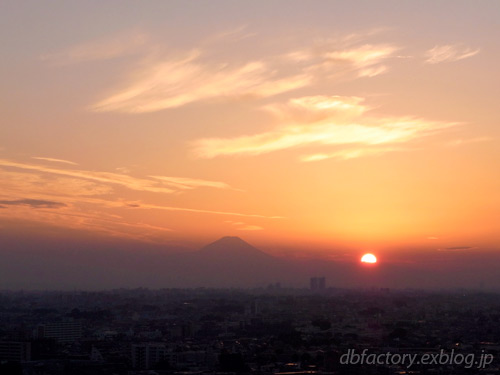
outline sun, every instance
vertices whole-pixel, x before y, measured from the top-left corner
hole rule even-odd
[[[364,263],[368,263],[372,264],[377,263],[377,259],[375,255],[370,253],[366,253],[368,254],[364,254],[361,258],[361,262]]]

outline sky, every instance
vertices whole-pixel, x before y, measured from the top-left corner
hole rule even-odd
[[[47,243],[62,243],[80,247],[119,243],[131,248],[194,249],[225,235],[238,236],[273,254],[288,257],[325,257],[331,259],[352,259],[367,250],[388,261],[412,262],[416,259],[440,259],[443,253],[498,253],[500,249],[500,132],[497,102],[500,95],[499,1],[258,1],[244,2],[222,1],[69,1],[29,2],[5,0],[0,3],[1,84],[0,89],[0,236],[4,238],[3,251]],[[43,253],[50,257],[50,246],[45,246]]]

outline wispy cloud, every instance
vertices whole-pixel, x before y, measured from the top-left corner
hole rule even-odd
[[[381,74],[387,70],[387,66],[380,64],[393,55],[399,48],[393,45],[385,44],[367,44],[360,46],[338,51],[328,52],[325,56],[328,62],[343,62],[351,64],[356,68],[360,77],[372,77]]]
[[[394,118],[390,117],[372,117],[363,115],[367,108],[361,104],[363,99],[355,97],[335,97],[316,96],[291,100],[287,105],[267,106],[283,123],[273,130],[259,134],[230,138],[213,138],[201,139],[195,142],[193,151],[196,156],[202,158],[211,158],[227,155],[256,155],[293,148],[322,145],[345,147],[332,153],[314,154],[301,160],[310,161],[334,157],[346,159],[369,154],[394,151],[394,144],[401,144],[423,136],[431,134],[457,124],[453,123],[438,122],[409,117]]]
[[[248,31],[247,25],[244,25],[231,29],[219,32],[212,35],[208,35],[202,42],[203,45],[211,45],[221,43],[225,43],[228,41],[237,42],[247,38],[253,37],[257,35],[256,33]]]
[[[140,179],[125,175],[103,172],[63,170],[5,160],[0,160],[0,167],[14,168],[26,171],[29,173],[22,173],[15,171],[2,171],[2,178],[3,183],[0,192],[5,195],[12,195],[31,192],[42,196],[46,195],[59,196],[67,202],[79,202],[92,203],[114,208],[152,209],[224,215],[269,218],[282,218],[278,216],[270,216],[213,210],[148,204],[139,202],[130,202],[114,201],[107,199],[85,198],[84,196],[107,194],[113,192],[105,185],[93,185],[92,181],[108,184],[116,184],[127,187],[133,190],[158,192],[163,193],[170,193],[181,190],[189,190],[201,187],[207,187],[238,190],[223,182],[207,180],[176,177],[157,176],[152,180]],[[50,175],[65,176],[54,179],[46,179],[39,175],[45,173]],[[172,185],[172,189],[157,186],[162,181]],[[66,178],[68,176],[75,178]]]
[[[437,249],[437,251],[444,252],[459,252],[477,249],[477,247],[467,246],[454,246],[456,247],[441,248]]]
[[[19,169],[21,170],[0,170],[0,177],[2,181],[0,192],[9,196],[15,196],[28,193],[31,194],[59,196],[75,196],[82,197],[102,195],[106,195],[113,192],[113,188],[108,185],[78,178],[48,174],[34,170]]]
[[[426,59],[425,62],[431,64],[435,64],[443,62],[449,62],[456,61],[471,57],[479,53],[481,49],[474,49],[456,44],[457,45],[439,45],[432,48],[426,51],[425,55]]]
[[[46,225],[83,230],[87,230],[113,236],[151,242],[163,242],[169,238],[174,229],[164,226],[159,226],[144,222],[131,221],[111,212],[120,212],[115,209],[132,208],[147,210],[161,210],[185,212],[200,214],[216,215],[265,219],[278,219],[282,217],[231,212],[217,211],[136,203],[127,204],[126,202],[74,196],[62,196],[59,201],[26,198],[16,199],[0,199],[0,219],[5,218],[25,221],[36,222]],[[257,226],[243,224],[237,229],[246,230],[258,230]]]
[[[326,79],[331,80],[353,73],[353,77],[372,77],[386,72],[389,68],[385,63],[400,48],[391,44],[363,44],[353,37],[322,43],[309,48],[291,50],[264,57],[259,56],[242,62],[230,62],[210,55],[209,51],[202,47],[189,51],[149,56],[142,61],[140,68],[136,68],[129,76],[120,81],[128,82],[90,107],[94,111],[113,111],[129,113],[143,113],[178,107],[191,103],[216,98],[269,97],[312,85]],[[228,36],[218,36],[216,40],[223,38]]]
[[[466,144],[484,142],[492,141],[494,139],[491,137],[473,137],[475,138],[463,139],[457,139],[451,140],[446,143],[447,146],[452,147],[457,147]]]
[[[232,226],[237,230],[248,231],[259,231],[264,229],[263,227],[255,225],[253,225],[238,221],[234,221],[228,220],[229,221],[224,221]]]
[[[71,161],[60,159],[45,157],[32,157],[33,159],[45,161],[60,163],[68,164],[73,165],[79,165],[76,163]]]
[[[248,231],[256,231],[263,230],[264,228],[260,226],[254,225],[243,225],[238,227],[237,226],[237,230]]]
[[[179,177],[157,176],[148,176],[155,179],[156,179],[169,186],[171,186],[181,190],[189,190],[202,187],[207,187],[220,189],[224,189],[239,190],[232,187],[226,183],[218,181],[214,181],[199,179]]]
[[[257,214],[245,213],[234,212],[213,210],[182,207],[168,206],[149,204],[145,204],[139,203],[130,208],[139,209],[151,209],[171,211],[176,211],[196,213],[207,214],[221,215],[225,216],[248,217],[256,218],[275,219],[283,219],[286,217],[280,216],[270,216]]]
[[[119,185],[127,188],[133,190],[154,192],[161,193],[172,193],[176,190],[159,186],[157,182],[153,180],[137,178],[128,175],[106,172],[101,172],[78,170],[57,169],[38,165],[15,162],[7,160],[0,160],[0,166],[29,170],[84,179],[108,184]]]
[[[0,200],[0,208],[4,208],[7,206],[28,206],[32,208],[60,208],[68,206],[63,203],[59,202],[43,200],[35,199],[18,199],[16,200]]]
[[[132,54],[137,52],[145,45],[149,38],[145,33],[134,30],[135,31],[129,31],[82,43],[54,53],[42,54],[41,59],[51,64],[59,66],[87,62],[113,59]]]
[[[34,222],[55,227],[65,228],[88,231],[114,237],[157,243],[162,243],[169,239],[173,230],[167,227],[152,225],[146,223],[131,221],[127,221],[119,215],[112,214],[102,211],[88,211],[76,205],[55,210],[51,209],[43,209],[51,207],[41,207],[35,210],[30,210],[31,206],[23,205],[11,206],[7,213],[0,209],[0,217],[8,217],[10,220],[15,219],[25,221]]]
[[[345,149],[334,152],[328,153],[321,153],[302,156],[300,160],[304,162],[308,162],[319,161],[329,159],[348,160],[366,156],[370,156],[379,155],[391,152],[402,151],[407,149],[400,147],[366,147],[364,148],[357,148]]]
[[[179,177],[156,176],[149,179],[132,177],[127,175],[101,172],[51,168],[45,166],[0,159],[0,178],[3,182],[0,186],[0,217],[4,218],[34,221],[50,225],[97,231],[114,235],[139,239],[156,238],[164,238],[161,233],[170,231],[171,229],[145,222],[133,222],[118,215],[129,210],[139,210],[132,217],[144,216],[145,221],[150,215],[139,211],[153,210],[190,213],[195,214],[272,219],[282,218],[278,216],[269,216],[253,213],[237,212],[189,207],[170,206],[158,204],[152,204],[120,198],[113,187],[115,185],[127,187],[133,190],[171,193],[205,187],[236,190],[226,183],[219,181]],[[126,218],[130,217],[128,212]]]
[[[239,66],[233,66],[223,63],[212,64],[201,62],[201,51],[193,51],[182,57],[157,61],[146,66],[132,78],[129,86],[119,90],[114,94],[92,106],[94,111],[113,111],[135,113],[152,112],[164,109],[178,107],[193,102],[218,97],[238,97],[247,95],[260,96],[271,96],[305,86],[310,83],[310,77],[304,74],[298,74],[281,78],[270,67],[268,63],[259,60],[251,61]]]

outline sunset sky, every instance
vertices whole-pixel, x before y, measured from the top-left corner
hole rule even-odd
[[[404,260],[405,254],[473,251],[500,252],[500,70],[500,2],[496,1],[213,1],[176,1],[2,1],[0,5],[1,84],[0,89],[0,235],[33,243],[48,238],[73,243],[96,243],[110,241],[148,246],[197,248],[224,235],[239,236],[273,254],[295,256],[357,257],[363,250],[377,253],[379,258]]]

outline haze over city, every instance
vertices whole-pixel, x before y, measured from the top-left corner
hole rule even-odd
[[[0,289],[102,289],[122,287],[260,287],[279,281],[283,286],[306,287],[311,276],[324,276],[332,287],[500,288],[500,163],[498,98],[500,91],[499,1],[439,1],[269,1],[235,2],[218,0],[209,2],[152,1],[0,2],[1,85],[0,90]],[[375,254],[377,263],[360,264],[365,253]]]

